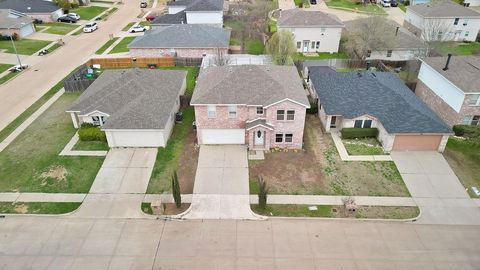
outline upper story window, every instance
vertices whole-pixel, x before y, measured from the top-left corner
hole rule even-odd
[[[295,110],[287,110],[287,120],[294,120],[295,118]]]
[[[466,96],[468,97],[468,104],[472,106],[480,106],[480,94],[472,94],[474,95],[470,95]]]
[[[216,106],[214,105],[209,105],[208,108],[208,118],[215,118],[216,116]]]
[[[393,52],[392,50],[388,50],[387,53],[386,57],[387,55],[387,57],[391,57]]]
[[[464,116],[463,124],[466,125],[480,125],[480,115],[475,115],[471,116],[472,115],[468,116]]]
[[[299,40],[297,43],[297,49],[301,49],[301,43]]]
[[[277,120],[285,120],[285,110],[281,109],[282,110],[277,110]]]
[[[263,107],[256,107],[256,114],[259,115],[263,115],[264,111]]]
[[[458,25],[459,19],[460,18],[455,18],[454,21],[454,25]]]
[[[237,116],[237,106],[235,105],[232,105],[228,106],[228,112],[229,118],[236,118]]]

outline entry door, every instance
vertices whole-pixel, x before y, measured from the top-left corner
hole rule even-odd
[[[335,116],[331,116],[330,127],[331,128],[336,128],[336,121],[337,117]]]
[[[456,31],[454,36],[454,40],[456,41],[459,40],[459,39],[461,35],[461,32],[463,31]]]
[[[309,40],[304,40],[303,43],[303,52],[308,52],[308,50],[310,42]]]
[[[256,131],[254,135],[255,137],[254,139],[255,145],[264,145],[265,134],[261,130],[257,130],[259,131]]]

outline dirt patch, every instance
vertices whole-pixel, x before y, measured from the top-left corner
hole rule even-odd
[[[175,215],[180,214],[186,211],[190,206],[190,204],[188,203],[182,203],[180,207],[178,209],[175,204],[171,203],[167,203],[169,204],[165,204],[164,215]]]
[[[187,137],[185,141],[185,146],[182,154],[180,157],[177,171],[181,192],[183,194],[193,194],[193,189],[195,177],[199,154],[199,148],[196,144],[196,133],[193,129],[189,129]]]
[[[41,185],[44,186],[48,184],[48,179],[53,179],[57,181],[65,181],[68,173],[65,167],[58,165],[56,166],[50,167],[49,170],[40,174],[40,179],[41,177],[42,181]]]
[[[14,209],[15,212],[20,214],[24,214],[28,213],[29,208],[28,205],[24,204],[15,204]]]

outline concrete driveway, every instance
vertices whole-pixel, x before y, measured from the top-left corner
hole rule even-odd
[[[404,20],[406,13],[402,11],[399,7],[392,7],[388,8],[384,8],[388,15],[387,18],[396,22],[401,25],[403,25]]]
[[[143,200],[150,178],[155,161],[157,152],[157,148],[117,148],[109,151],[105,160],[95,179],[89,192],[78,211],[71,215],[71,217],[95,217],[100,218],[104,217],[125,218],[140,218],[145,216],[141,212],[140,206]]]
[[[480,225],[480,210],[469,196],[444,158],[439,152],[392,152],[391,155],[400,172],[405,183],[413,198],[421,210],[421,217],[418,222],[429,224],[471,224]]]
[[[256,219],[250,208],[249,191],[249,180],[248,171],[247,150],[245,146],[238,146],[227,145],[223,146],[201,146],[196,174],[191,206],[184,218],[189,219]]]

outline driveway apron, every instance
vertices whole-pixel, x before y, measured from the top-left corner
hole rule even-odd
[[[247,150],[245,146],[226,146],[201,146],[195,180],[194,192],[190,209],[183,218],[190,219],[257,219],[250,209],[248,171]]]
[[[157,148],[114,148],[109,151],[106,158],[93,183],[89,193],[86,197],[81,207],[72,217],[101,217],[124,218],[139,218],[144,217],[141,211],[140,206],[143,200],[155,161],[157,152]]]
[[[480,210],[469,196],[453,171],[442,155],[437,152],[392,152],[391,156],[398,168],[406,185],[417,205],[420,207],[421,215],[418,222],[428,224],[453,224],[476,225],[480,224]]]

